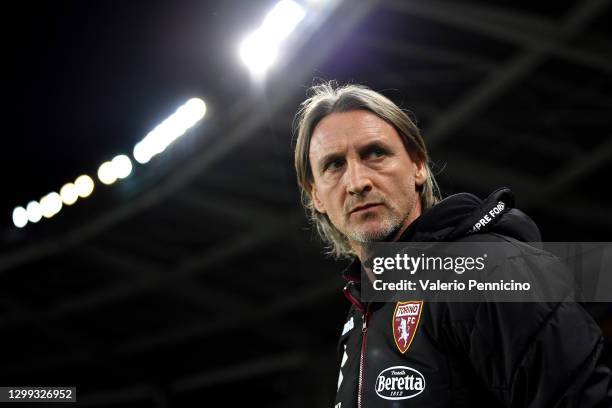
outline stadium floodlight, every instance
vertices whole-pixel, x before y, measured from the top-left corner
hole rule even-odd
[[[18,228],[22,228],[27,224],[28,220],[28,214],[26,209],[20,206],[19,206],[15,208],[14,209],[12,215],[13,224]]]
[[[191,98],[171,115],[151,131],[139,142],[135,146],[133,150],[133,155],[135,160],[142,164],[149,162],[151,158],[161,153],[173,142],[205,116],[207,109],[205,102],[201,99],[197,98]]]
[[[306,14],[305,10],[297,3],[291,0],[283,0],[278,2],[270,12],[266,16],[260,29],[265,38],[266,37],[279,42],[285,39],[296,27]]]
[[[47,195],[41,198],[39,202],[40,206],[40,209],[43,217],[47,218],[51,218],[54,214],[54,207],[49,196]]]
[[[177,109],[176,113],[175,113],[180,120],[185,128],[189,128],[202,119],[205,115],[207,110],[207,106],[203,100],[199,98],[191,98],[182,106]]]
[[[122,179],[126,178],[131,174],[133,166],[131,161],[128,156],[124,155],[118,155],[112,159],[111,163],[113,167],[114,172],[117,178]]]
[[[40,205],[37,201],[30,201],[26,207],[27,215],[29,221],[33,223],[37,223],[42,218],[42,214],[41,210]]]
[[[152,156],[154,156],[164,151],[169,143],[169,134],[171,130],[170,127],[170,117],[157,126],[154,130],[147,135],[147,146]]]
[[[47,195],[49,202],[50,200],[52,210],[54,215],[60,212],[62,208],[63,205],[61,197],[57,192],[52,192]]]
[[[260,27],[244,39],[240,47],[240,57],[254,75],[262,75],[269,67],[273,65],[277,57],[279,47],[283,40],[285,40],[305,16],[306,12],[303,7],[294,1],[290,0],[280,0],[266,16]]]
[[[40,207],[42,215],[46,218],[50,218],[57,214],[61,210],[62,206],[62,200],[59,194],[55,192],[51,192],[45,196],[40,200]]]
[[[86,175],[81,175],[75,180],[74,184],[76,188],[77,193],[79,197],[84,198],[88,197],[93,191],[94,187],[94,182],[90,176]]]
[[[242,42],[240,49],[240,56],[242,60],[253,74],[257,75],[261,75],[267,71],[267,69],[273,65],[277,57],[278,51],[278,46],[273,42],[268,41],[259,31],[255,31]]]
[[[142,164],[146,164],[151,158],[151,156],[146,148],[145,144],[143,139],[143,141],[137,143],[134,148],[133,151],[133,155],[136,161]]]
[[[103,184],[110,185],[114,183],[118,179],[115,173],[113,164],[109,161],[105,161],[99,168],[97,174],[98,178]]]
[[[70,206],[76,202],[79,196],[75,184],[71,183],[66,183],[60,190],[60,194],[63,204]]]
[[[52,202],[52,200],[49,195],[45,195],[47,196],[42,197],[39,203],[40,205],[40,209],[43,216],[43,217],[47,218],[51,218],[55,213],[54,212],[54,205]]]

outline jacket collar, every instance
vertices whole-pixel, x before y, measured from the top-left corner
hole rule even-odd
[[[524,242],[536,242],[541,240],[538,228],[530,218],[520,211],[514,208],[514,196],[510,189],[503,187],[496,190],[483,200],[472,194],[466,193],[461,193],[450,196],[428,209],[410,225],[397,241],[404,242],[420,242],[453,241],[463,236],[478,232],[494,232],[513,237]],[[343,278],[350,282],[360,282],[361,276],[361,262],[355,257],[352,261],[342,272]],[[493,218],[489,217],[491,221],[475,229],[475,227],[495,207],[501,202],[504,210]]]

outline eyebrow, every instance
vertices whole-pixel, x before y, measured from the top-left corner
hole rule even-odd
[[[390,146],[388,144],[381,140],[374,140],[358,148],[358,151],[360,155],[367,153],[372,150],[372,149],[377,148],[383,149],[390,152],[392,150]]]
[[[344,158],[344,154],[335,152],[333,153],[328,153],[321,157],[317,164],[317,169],[318,167],[319,172],[322,172],[327,164],[331,162],[340,159]]]
[[[391,152],[391,148],[388,144],[383,141],[379,140],[373,140],[360,147],[357,149],[360,156],[366,154],[375,148],[380,148],[386,150],[387,152]],[[344,158],[344,154],[342,153],[333,152],[323,155],[317,164],[317,168],[321,173],[327,164],[333,161]]]

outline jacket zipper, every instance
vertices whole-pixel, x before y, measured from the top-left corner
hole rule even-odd
[[[363,390],[364,372],[365,358],[367,335],[367,325],[370,307],[370,304],[368,304],[365,311],[363,315],[362,338],[361,351],[360,355],[359,376],[357,403],[358,408],[362,407]]]

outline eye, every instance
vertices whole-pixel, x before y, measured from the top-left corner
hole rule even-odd
[[[387,151],[384,149],[380,147],[374,147],[368,151],[367,156],[370,158],[374,158],[374,159],[383,157],[387,155]]]
[[[324,170],[336,170],[342,167],[344,163],[344,160],[340,159],[333,159],[326,163],[324,167]]]

